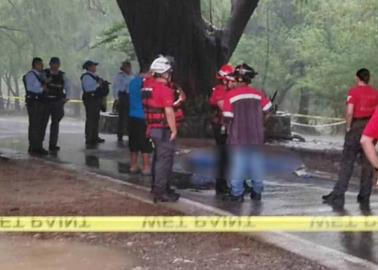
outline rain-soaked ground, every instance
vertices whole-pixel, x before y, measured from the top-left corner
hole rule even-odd
[[[378,215],[378,195],[373,195],[371,202],[372,212],[361,211],[356,201],[358,186],[352,184],[346,196],[345,212],[341,213],[333,211],[331,207],[321,204],[321,195],[328,193],[334,184],[333,180],[314,177],[297,177],[290,172],[282,173],[278,175],[270,175],[265,182],[266,186],[262,203],[252,203],[248,198],[243,204],[227,203],[215,197],[213,190],[205,189],[196,189],[190,183],[191,175],[180,173],[175,175],[175,183],[180,183],[180,192],[184,197],[232,212],[236,215],[288,215],[374,215]],[[47,159],[58,162],[71,163],[119,179],[143,185],[149,185],[149,177],[132,176],[128,174],[128,163],[129,159],[127,147],[121,147],[117,144],[115,135],[103,135],[107,142],[95,150],[84,150],[83,123],[65,120],[62,125],[62,132],[59,145],[63,148],[56,157],[49,156]],[[377,264],[378,269],[378,233],[297,233],[296,235],[315,243],[368,260]],[[27,148],[26,129],[26,118],[0,118],[0,147],[25,152]],[[185,148],[178,152],[178,161],[175,165],[176,170],[182,171],[181,158],[191,149]],[[340,148],[342,142],[332,141],[330,147]],[[316,145],[327,146],[327,142],[314,141]]]
[[[26,269],[31,270],[51,269],[58,270],[72,269],[89,270],[109,270],[132,269],[134,258],[123,251],[111,248],[95,246],[88,244],[69,241],[62,239],[60,241],[48,240],[41,240],[20,236],[8,236],[2,235],[0,238],[0,264],[2,270]]]

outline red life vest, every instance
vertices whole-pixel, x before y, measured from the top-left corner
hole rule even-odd
[[[144,80],[142,91],[142,98],[148,129],[153,128],[169,128],[165,112],[165,107],[173,107],[175,111],[175,116],[177,124],[178,123],[183,120],[184,117],[182,109],[173,105],[175,97],[174,96],[174,90],[161,82],[157,82],[155,78],[149,77]]]

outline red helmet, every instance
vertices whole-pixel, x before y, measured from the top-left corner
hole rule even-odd
[[[225,64],[227,65],[223,65],[219,71],[217,72],[216,77],[219,80],[228,80],[232,79],[231,75],[233,74],[235,70],[233,66],[230,64]]]

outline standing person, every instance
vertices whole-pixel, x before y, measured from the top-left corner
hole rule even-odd
[[[130,61],[124,61],[120,67],[120,71],[115,77],[113,83],[113,95],[115,100],[118,105],[118,128],[117,130],[118,142],[123,142],[124,127],[127,127],[128,118],[129,110],[129,85],[134,76],[132,72],[132,67]]]
[[[64,104],[68,101],[67,97],[70,91],[70,85],[64,72],[60,70],[60,59],[57,57],[52,57],[49,62],[50,68],[44,71],[46,78],[47,89],[46,93],[47,111],[46,117],[44,120],[44,131],[48,124],[49,118],[51,117],[50,131],[49,146],[49,151],[54,153],[60,150],[60,147],[57,145],[59,132],[59,123],[64,115]]]
[[[43,75],[43,61],[40,57],[35,57],[32,61],[32,70],[31,70],[23,76],[23,81],[25,86],[26,96],[25,100],[28,113],[29,122],[28,135],[29,143],[29,147],[28,152],[33,155],[47,155],[48,151],[43,148],[43,142],[45,130],[44,127],[44,120],[47,113],[47,108],[44,96],[46,89],[45,79]]]
[[[378,159],[377,152],[375,147],[378,139],[378,109],[376,109],[375,112],[363,131],[363,134],[361,138],[361,142],[362,148],[366,157],[375,170],[375,177],[377,177],[378,167]],[[360,196],[359,199],[362,208],[369,209],[370,207],[370,201],[371,189],[366,189],[368,192],[364,196]],[[371,185],[373,186],[376,178],[373,177]]]
[[[226,64],[217,72],[216,76],[219,82],[213,89],[209,102],[212,108],[213,114],[212,121],[212,125],[214,136],[216,143],[217,147],[218,165],[218,170],[216,180],[215,191],[216,189],[216,195],[223,195],[228,193],[228,187],[226,177],[227,167],[227,163],[226,132],[223,120],[223,110],[224,100],[228,90],[229,90],[228,77],[232,75],[234,71],[234,67],[230,64]]]
[[[138,161],[138,153],[141,152],[143,157],[143,164],[142,175],[151,175],[150,156],[152,152],[152,144],[150,139],[146,135],[146,131],[147,127],[145,119],[145,115],[143,107],[142,97],[142,93],[143,83],[148,74],[146,70],[141,70],[138,76],[131,80],[129,87],[129,92],[130,104],[128,129],[129,131],[129,145],[131,156],[130,173],[135,173],[139,172]]]
[[[168,86],[171,80],[172,67],[169,60],[166,57],[160,56],[151,63],[151,71],[154,75],[144,85],[142,95],[147,124],[147,132],[153,141],[154,147],[154,156],[152,170],[152,192],[154,196],[154,202],[174,202],[178,200],[180,195],[171,190],[169,181],[172,176],[173,163],[176,146],[177,128],[176,117],[174,107],[174,90]]]
[[[252,80],[257,74],[248,64],[243,64],[236,67],[234,74],[235,81],[232,85],[231,90],[227,93],[224,101],[223,114],[225,121],[227,132],[227,144],[230,148],[230,185],[231,189],[229,195],[224,198],[228,200],[242,202],[244,199],[244,193],[245,189],[244,184],[244,179],[253,179],[252,184],[251,199],[257,201],[261,201],[261,194],[263,190],[263,162],[261,152],[259,148],[264,142],[264,121],[272,107],[271,101],[260,91],[249,86]]]
[[[96,74],[97,68],[98,63],[88,60],[83,65],[83,69],[87,70],[82,74],[81,78],[83,93],[83,97],[82,97],[86,112],[85,135],[87,149],[91,149],[95,148],[98,143],[103,143],[106,141],[99,137],[99,122],[100,114],[102,103],[103,98],[108,94],[109,90],[109,83],[101,78]]]
[[[378,104],[378,93],[373,87],[369,85],[370,78],[370,74],[369,70],[362,68],[356,72],[356,86],[350,89],[347,100],[346,113],[346,133],[338,180],[331,193],[322,197],[324,203],[331,204],[337,208],[343,208],[345,200],[345,193],[348,189],[349,181],[352,175],[354,164],[359,154],[362,153],[362,165],[360,191],[357,199],[359,203],[364,203],[370,197],[372,185],[373,171],[372,167],[361,150],[360,140],[364,129]]]

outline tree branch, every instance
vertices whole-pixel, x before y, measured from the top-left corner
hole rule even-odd
[[[222,34],[221,42],[222,46],[224,62],[227,62],[231,56],[232,53],[235,49],[240,39],[249,20],[256,8],[260,0],[231,0],[232,6],[231,13],[231,17],[228,22]]]
[[[25,31],[21,29],[15,28],[8,26],[4,25],[0,25],[0,29],[10,31],[25,32]]]

